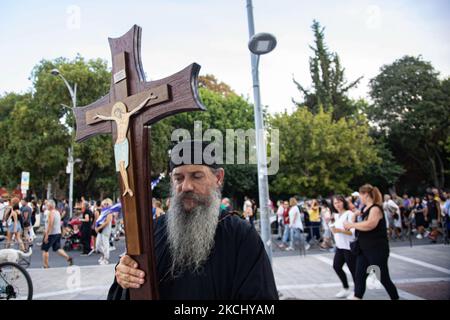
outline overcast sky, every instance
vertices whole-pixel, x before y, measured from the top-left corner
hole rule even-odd
[[[24,92],[30,89],[31,83],[28,79],[32,69],[41,59],[53,59],[61,56],[72,58],[78,53],[87,58],[103,58],[111,65],[110,53],[107,38],[122,36],[134,23],[142,26],[142,60],[148,81],[171,75],[193,62],[202,65],[201,74],[214,74],[218,79],[227,83],[237,92],[253,101],[249,52],[247,48],[248,32],[245,0],[221,0],[75,1],[0,1],[0,71],[0,94],[11,91]],[[352,98],[367,97],[367,82],[378,73],[380,67],[405,55],[421,55],[446,77],[450,75],[450,0],[404,0],[382,1],[351,0],[347,1],[325,0],[308,1],[298,0],[253,0],[256,32],[271,32],[277,37],[278,45],[273,52],[262,57],[260,67],[262,102],[269,106],[270,113],[293,109],[291,98],[301,98],[292,80],[293,74],[298,81],[307,86],[311,85],[308,60],[312,52],[309,48],[313,41],[311,26],[313,19],[317,19],[325,28],[326,42],[331,50],[339,53],[349,81],[364,76],[360,86],[351,92]]]

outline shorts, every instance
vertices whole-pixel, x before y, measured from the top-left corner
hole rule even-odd
[[[51,247],[55,252],[61,248],[61,234],[52,234],[54,235],[49,235],[47,243],[42,243],[42,248],[41,246],[42,251],[48,252]]]
[[[11,223],[8,228],[8,230],[10,233],[14,233],[14,227],[14,223]],[[21,232],[23,231],[21,226],[20,223],[17,223],[16,226],[16,230],[15,232]]]

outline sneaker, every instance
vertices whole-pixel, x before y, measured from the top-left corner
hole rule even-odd
[[[350,300],[362,300],[356,297],[352,294],[350,295],[345,299]]]
[[[98,263],[101,264],[103,263],[101,262],[105,259],[102,257],[98,259]]]
[[[346,299],[351,300],[353,300],[355,298],[354,295],[354,291],[353,290],[349,290],[350,293],[349,294],[346,298]]]
[[[291,247],[288,247],[284,250],[288,251],[292,251],[295,249]]]
[[[103,259],[100,263],[100,265],[108,265],[109,263],[109,261],[105,259]]]
[[[305,249],[306,251],[310,249],[311,245],[310,244],[306,244],[305,247]]]
[[[349,296],[351,294],[353,297],[353,293],[348,289],[343,289],[339,291],[335,296],[337,298],[345,298]]]
[[[415,237],[418,239],[423,239],[423,236],[420,234],[419,234]]]

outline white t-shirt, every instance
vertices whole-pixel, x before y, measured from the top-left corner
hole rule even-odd
[[[4,215],[5,210],[7,206],[5,203],[0,203],[0,223],[2,222]]]
[[[243,210],[246,217],[246,220],[250,220],[250,215],[253,215],[252,206],[252,202],[250,200],[246,200],[244,203]]]
[[[297,206],[295,205],[289,209],[289,226],[292,228],[297,228],[303,230],[303,225],[301,219],[300,212]],[[295,223],[294,221],[295,218]]]
[[[354,241],[355,239],[354,233],[354,229],[351,230],[352,234],[353,235],[348,235],[341,233],[334,233],[334,237],[336,246],[337,248],[342,249],[350,250],[350,242]],[[334,221],[335,219],[334,227],[340,229],[344,230],[344,222],[352,222],[352,216],[353,214],[349,209],[341,214],[337,213],[334,214]]]
[[[283,205],[280,205],[278,208],[277,213],[276,213],[279,220],[282,219],[283,219],[284,209]]]

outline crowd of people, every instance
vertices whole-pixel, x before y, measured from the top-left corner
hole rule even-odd
[[[446,192],[433,188],[426,190],[424,197],[411,197],[406,194],[402,197],[386,194],[383,199],[378,188],[368,185],[364,185],[350,196],[337,195],[327,199],[321,199],[301,200],[295,197],[285,200],[280,200],[276,211],[279,246],[282,250],[294,250],[297,242],[307,251],[313,244],[318,244],[321,250],[329,250],[335,253],[333,267],[344,288],[335,295],[339,298],[360,299],[364,296],[368,266],[378,266],[380,273],[380,281],[386,289],[392,299],[398,299],[398,293],[390,278],[387,261],[389,256],[389,241],[394,241],[415,235],[417,239],[428,238],[431,243],[436,243],[440,235],[447,243],[450,226],[450,192]],[[345,264],[349,267],[355,286],[354,291],[350,290],[346,275],[342,268]]]
[[[67,200],[58,201],[51,199],[40,201],[33,200],[29,202],[24,199],[14,197],[8,200],[0,198],[0,233],[5,241],[5,247],[9,248],[16,244],[20,250],[26,252],[35,243],[36,233],[42,233],[42,242],[37,242],[42,251],[43,268],[49,268],[49,250],[51,249],[59,255],[66,259],[69,265],[73,265],[73,257],[68,256],[67,251],[82,250],[81,256],[89,256],[95,253],[100,255],[98,264],[109,264],[110,251],[115,250],[114,243],[124,232],[122,214],[120,203],[114,205],[112,200],[108,198],[101,201],[86,201],[83,196],[75,205],[72,216],[70,212],[69,205]]]
[[[382,196],[378,189],[370,185],[365,185],[349,196],[337,195],[327,199],[303,199],[296,197],[278,201],[277,208],[271,208],[275,217],[273,230],[278,238],[280,250],[295,251],[297,244],[306,251],[316,244],[321,250],[334,252],[333,268],[342,284],[342,289],[335,296],[339,298],[362,299],[364,295],[368,266],[378,266],[380,273],[380,281],[392,299],[398,299],[398,292],[389,275],[388,263],[389,253],[389,241],[395,241],[414,236],[418,239],[428,239],[435,244],[441,236],[447,241],[450,227],[450,193],[433,188],[427,189],[424,197],[412,197],[406,194],[401,197],[394,194]],[[6,248],[16,243],[20,250],[27,251],[33,244],[39,229],[43,234],[41,246],[43,267],[49,268],[49,250],[51,249],[66,260],[69,265],[73,265],[73,258],[66,252],[75,249],[82,250],[81,257],[96,253],[100,255],[98,264],[109,264],[110,252],[115,249],[114,241],[124,234],[123,217],[120,202],[115,203],[109,198],[98,201],[88,201],[83,198],[75,204],[72,217],[67,200],[59,201],[49,200],[28,202],[24,199],[13,198],[8,201],[0,199],[0,234],[6,234]],[[233,211],[230,199],[225,197],[221,199],[219,216],[225,213],[237,214],[254,226],[258,211],[255,200],[245,197],[241,212]],[[165,201],[161,199],[152,199],[152,215],[154,220],[158,220],[169,210],[170,198]],[[343,270],[344,265],[348,266],[355,286],[352,291],[346,274]],[[60,246],[64,239],[64,247]]]

